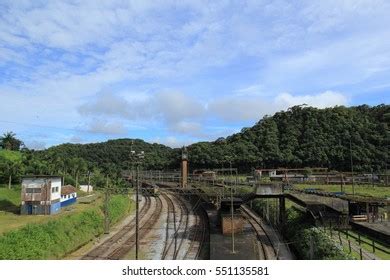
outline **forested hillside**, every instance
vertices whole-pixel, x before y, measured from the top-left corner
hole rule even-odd
[[[390,123],[390,105],[382,105],[371,107],[363,105],[356,107],[338,107],[323,109],[318,109],[310,107],[295,106],[286,111],[279,112],[272,116],[266,116],[251,128],[244,128],[241,132],[228,137],[219,139],[214,142],[205,142],[193,144],[189,148],[192,166],[226,166],[231,159],[234,166],[239,166],[243,169],[248,170],[252,167],[327,167],[338,170],[350,170],[350,159],[351,151],[355,170],[359,171],[384,170],[388,161],[390,137],[389,129]]]
[[[188,147],[191,167],[196,168],[206,167],[210,168],[228,166],[230,161],[242,170],[248,171],[255,167],[326,167],[339,170],[350,170],[350,152],[356,171],[384,170],[388,161],[389,147],[390,105],[381,105],[373,107],[364,105],[356,107],[338,107],[323,109],[318,109],[310,107],[296,106],[271,116],[266,116],[251,128],[243,128],[241,132],[225,138],[220,138],[213,142],[199,142]],[[80,157],[92,164],[103,168],[113,164],[123,169],[127,169],[130,163],[129,158],[132,140],[128,139],[121,139],[93,144],[64,144],[39,152],[39,157],[49,160],[59,158]],[[152,169],[170,169],[179,167],[180,149],[172,149],[163,145],[147,143],[141,140],[135,140],[133,149],[138,151],[143,150],[145,154],[144,167]]]
[[[123,170],[131,167],[132,162],[130,158],[131,150],[133,150],[137,152],[144,151],[145,155],[145,159],[143,162],[144,167],[148,169],[155,169],[174,168],[175,164],[178,160],[177,155],[175,158],[173,149],[163,145],[154,143],[154,144],[147,143],[142,140],[137,139],[133,140],[129,139],[118,139],[116,140],[110,140],[106,142],[87,144],[64,144],[50,148],[46,150],[37,152],[40,158],[47,160],[51,160],[59,158],[63,159],[70,158],[81,158],[87,161],[92,166],[99,167],[103,169],[106,169],[118,167]]]

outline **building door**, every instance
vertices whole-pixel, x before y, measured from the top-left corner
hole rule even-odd
[[[33,205],[32,204],[28,204],[27,208],[28,212],[28,215],[32,215],[33,209]]]

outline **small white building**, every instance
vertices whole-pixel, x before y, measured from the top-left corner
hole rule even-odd
[[[62,178],[58,176],[47,176],[40,175],[36,176],[26,176],[22,178],[21,201],[21,215],[45,215],[54,214],[59,212],[61,207],[60,201],[62,188],[61,181],[62,183]]]
[[[61,190],[61,207],[65,207],[72,204],[76,202],[77,198],[77,195],[76,188],[70,185],[65,185],[67,186],[63,186]]]
[[[91,185],[80,185],[80,190],[84,192],[89,193],[93,192],[93,186]]]

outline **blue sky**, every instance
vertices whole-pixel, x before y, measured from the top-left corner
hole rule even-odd
[[[98,1],[57,1],[0,1],[0,133],[11,129],[31,148],[39,149],[66,142],[85,143],[117,138],[141,138],[147,141],[166,144],[174,147],[229,135],[255,123],[265,115],[304,103],[321,108],[339,105],[378,104],[389,104],[390,78],[390,2],[377,0],[291,1],[169,1]]]

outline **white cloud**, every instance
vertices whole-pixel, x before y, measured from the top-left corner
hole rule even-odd
[[[166,137],[162,138],[158,137],[153,139],[149,142],[162,144],[168,146],[172,148],[178,148],[192,144],[195,141],[193,141],[186,139],[178,139],[177,137],[171,136]]]
[[[31,140],[33,141],[29,141],[25,143],[26,147],[30,149],[37,150],[42,150],[46,148],[46,143],[43,141]]]
[[[180,92],[172,91],[165,91],[148,97],[138,98],[133,98],[129,95],[127,98],[110,93],[101,93],[96,95],[94,100],[81,105],[78,109],[81,115],[95,117],[101,115],[114,118],[117,117],[127,120],[135,120],[140,122],[155,121],[163,122],[168,128],[175,132],[193,134],[199,132],[201,128],[200,124],[193,120],[200,120],[205,112],[205,106],[193,98]],[[129,101],[130,98],[134,101]]]
[[[172,125],[171,129],[176,132],[181,133],[196,134],[200,132],[202,128],[201,124],[196,122],[195,122],[180,121]]]
[[[127,100],[120,96],[117,96],[108,92],[104,92],[106,93],[101,93],[97,94],[95,99],[82,105],[78,109],[79,113],[83,115],[97,115],[114,116],[118,116],[126,118],[132,118],[136,117],[137,112],[130,104]]]
[[[227,121],[250,121],[258,119],[263,115],[273,113],[276,107],[270,105],[266,99],[258,97],[228,97],[222,97],[209,103],[208,108],[210,112],[223,119]]]
[[[70,136],[69,142],[72,143],[82,143],[83,141],[84,140],[80,137],[75,135],[71,137]]]
[[[293,107],[291,106],[306,104],[313,107],[322,108],[333,107],[337,105],[347,105],[349,99],[344,95],[340,93],[331,91],[325,91],[325,92],[313,95],[294,96],[288,93],[283,93],[279,95],[275,98],[275,103],[281,104],[285,107]]]
[[[103,120],[98,120],[96,119],[89,123],[86,129],[90,132],[95,133],[107,134],[114,135],[118,135],[125,134],[127,131],[123,124],[121,123],[112,122],[108,122]]]
[[[322,93],[309,95],[293,95],[289,93],[281,93],[274,97],[266,97],[268,98],[254,96],[250,97],[246,96],[243,97],[239,96],[221,98],[211,102],[208,107],[209,111],[221,118],[231,122],[250,121],[256,121],[265,115],[271,115],[278,111],[286,109],[295,105],[307,104],[307,105],[319,108],[333,107],[337,105],[348,105],[348,99],[344,94],[331,91],[326,91]]]
[[[155,98],[156,106],[163,116],[168,122],[173,124],[178,123],[183,120],[194,118],[199,118],[204,114],[205,110],[204,105],[195,99],[190,96],[184,94],[180,92],[172,91],[166,91],[161,93],[157,94]]]

